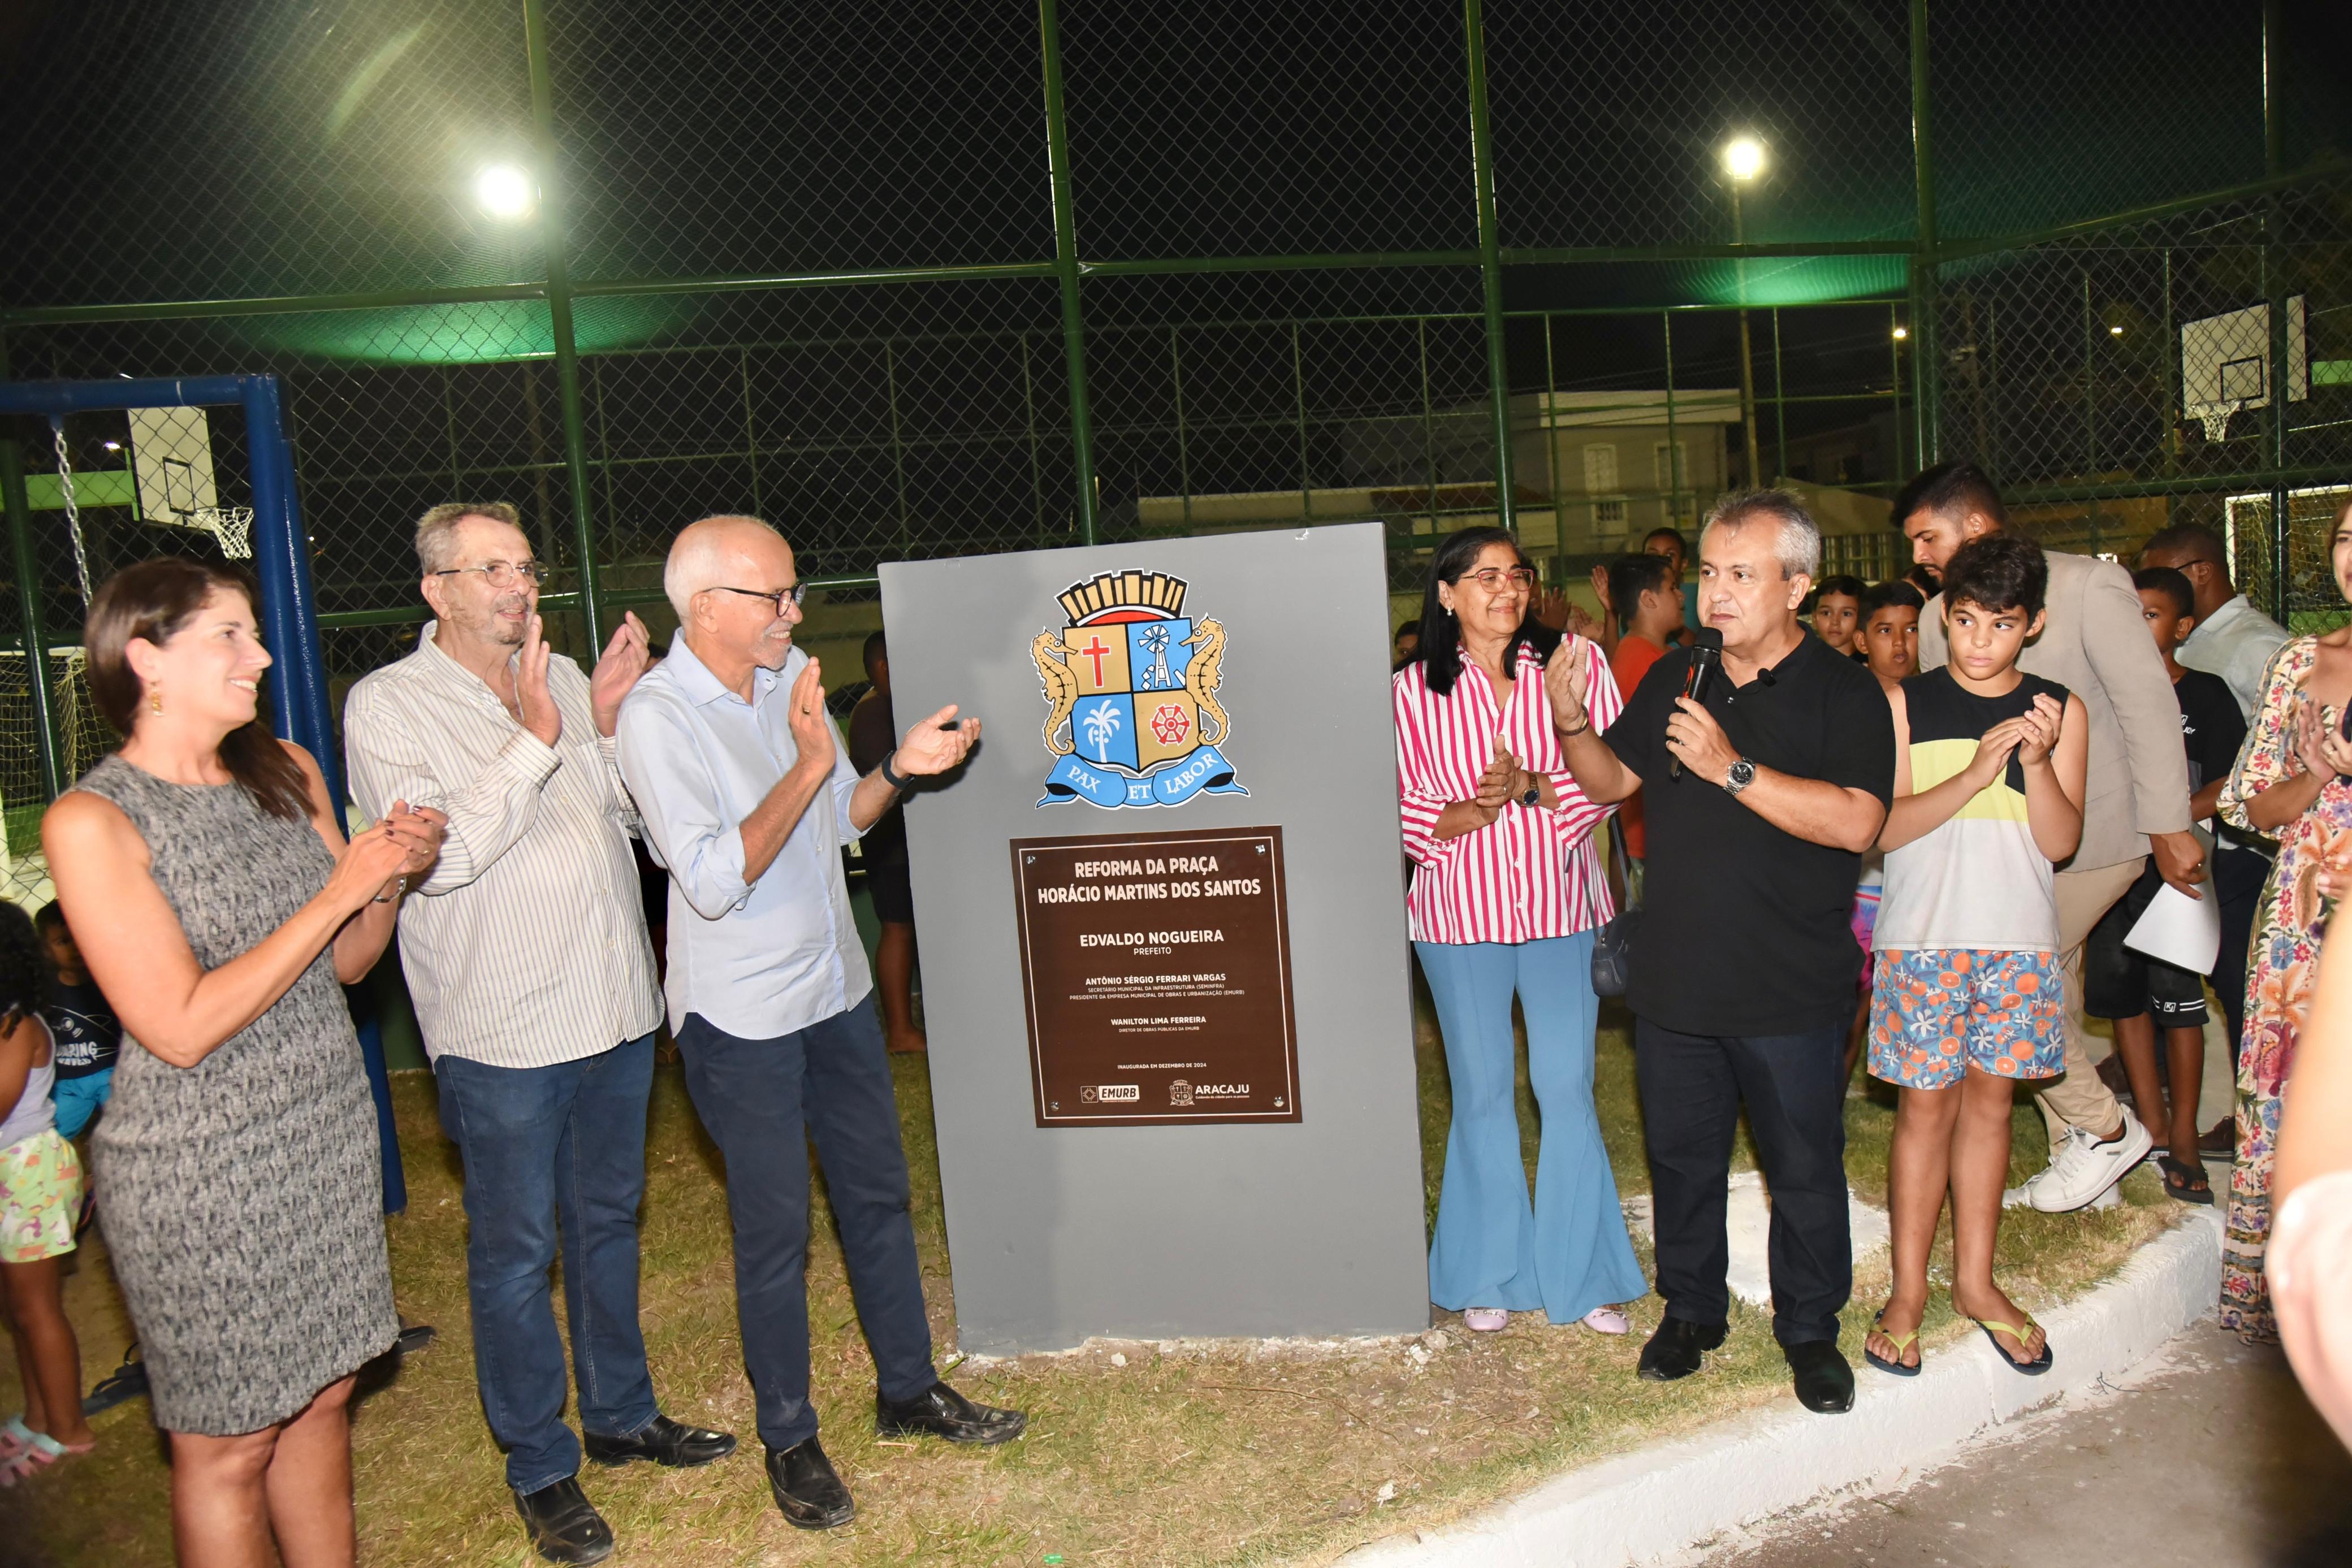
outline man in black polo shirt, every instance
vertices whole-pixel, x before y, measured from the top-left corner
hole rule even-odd
[[[1728,1309],[1726,1216],[1729,1158],[1740,1104],[1745,1102],[1773,1204],[1769,1249],[1775,1328],[1802,1403],[1824,1414],[1850,1408],[1853,1376],[1836,1347],[1840,1312],[1851,1292],[1851,1250],[1843,1162],[1843,1057],[1862,957],[1849,925],[1862,852],[1876,841],[1893,789],[1895,747],[1889,704],[1871,674],[1808,633],[1797,615],[1821,564],[1820,530],[1794,496],[1769,489],[1727,497],[1710,512],[1700,540],[1699,615],[1723,637],[1722,664],[1697,703],[1684,695],[1691,653],[1672,651],[1651,668],[1603,739],[1591,730],[1580,649],[1550,660],[1546,682],[1569,768],[1588,798],[1608,803],[1643,789],[1649,839],[1644,913],[1633,942],[1629,990],[1654,1195],[1658,1287],[1665,1318],[1641,1354],[1642,1376],[1666,1381],[1693,1373],[1726,1335]]]

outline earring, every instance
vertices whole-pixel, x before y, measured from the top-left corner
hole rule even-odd
[[[151,710],[154,715],[161,716],[163,711],[163,701],[159,688],[150,691],[148,701]]]

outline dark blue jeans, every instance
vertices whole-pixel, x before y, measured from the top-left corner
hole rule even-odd
[[[646,1126],[655,1042],[650,1034],[594,1056],[544,1067],[510,1069],[446,1055],[434,1063],[441,1121],[464,1161],[464,1204],[468,1219],[467,1279],[478,1390],[493,1436],[507,1451],[507,1479],[517,1492],[532,1492],[575,1474],[582,1458],[581,1444],[562,1418],[566,1392],[563,1349],[553,1318],[549,1275],[561,1240],[566,1310],[583,1427],[600,1436],[632,1436],[657,1416],[638,1318],[638,1210],[645,1186]]]
[[[912,1399],[937,1380],[909,1209],[909,1180],[884,1040],[870,995],[854,1008],[793,1033],[761,1040],[733,1037],[691,1013],[677,1034],[690,1096],[726,1162],[740,1326],[746,1368],[754,1390],[758,1435],[770,1448],[784,1449],[816,1435],[819,1423],[809,1399],[809,1327],[804,1272],[810,1229],[809,1143],[813,1138],[842,1243],[857,1313],[876,1366],[879,1393],[892,1400]]]
[[[1843,1130],[1845,1019],[1808,1031],[1775,1036],[1698,1037],[1670,1030],[1636,1016],[1636,1068],[1653,1186],[1657,1290],[1665,1301],[1664,1315],[1705,1327],[1725,1325],[1728,1315],[1727,1180],[1738,1118],[1744,1102],[1771,1201],[1768,1249],[1776,1339],[1783,1344],[1837,1340],[1840,1312],[1852,1293],[1852,1260]]]

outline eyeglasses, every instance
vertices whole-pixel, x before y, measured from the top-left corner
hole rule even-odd
[[[473,572],[480,573],[488,586],[498,590],[514,586],[519,579],[526,579],[533,584],[544,584],[551,573],[551,569],[535,559],[518,562],[495,560],[478,565],[433,572],[433,576],[445,577]]]
[[[1510,569],[1488,568],[1463,574],[1465,579],[1475,581],[1490,593],[1499,591],[1507,588],[1517,590],[1532,589],[1537,580],[1536,572],[1529,568],[1518,567]]]
[[[808,586],[804,581],[786,590],[774,591],[743,589],[724,585],[712,585],[716,591],[769,601],[773,603],[778,620],[783,619],[789,608],[796,608],[803,603]]]

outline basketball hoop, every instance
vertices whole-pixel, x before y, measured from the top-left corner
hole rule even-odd
[[[2231,400],[2225,402],[2191,404],[2186,411],[2189,416],[2201,423],[2207,444],[2219,444],[2226,438],[2227,429],[2231,417],[2246,404],[2243,400]]]
[[[233,559],[250,559],[253,555],[251,541],[255,513],[248,507],[199,508],[176,515],[184,527],[210,533],[215,537],[225,557]]]

